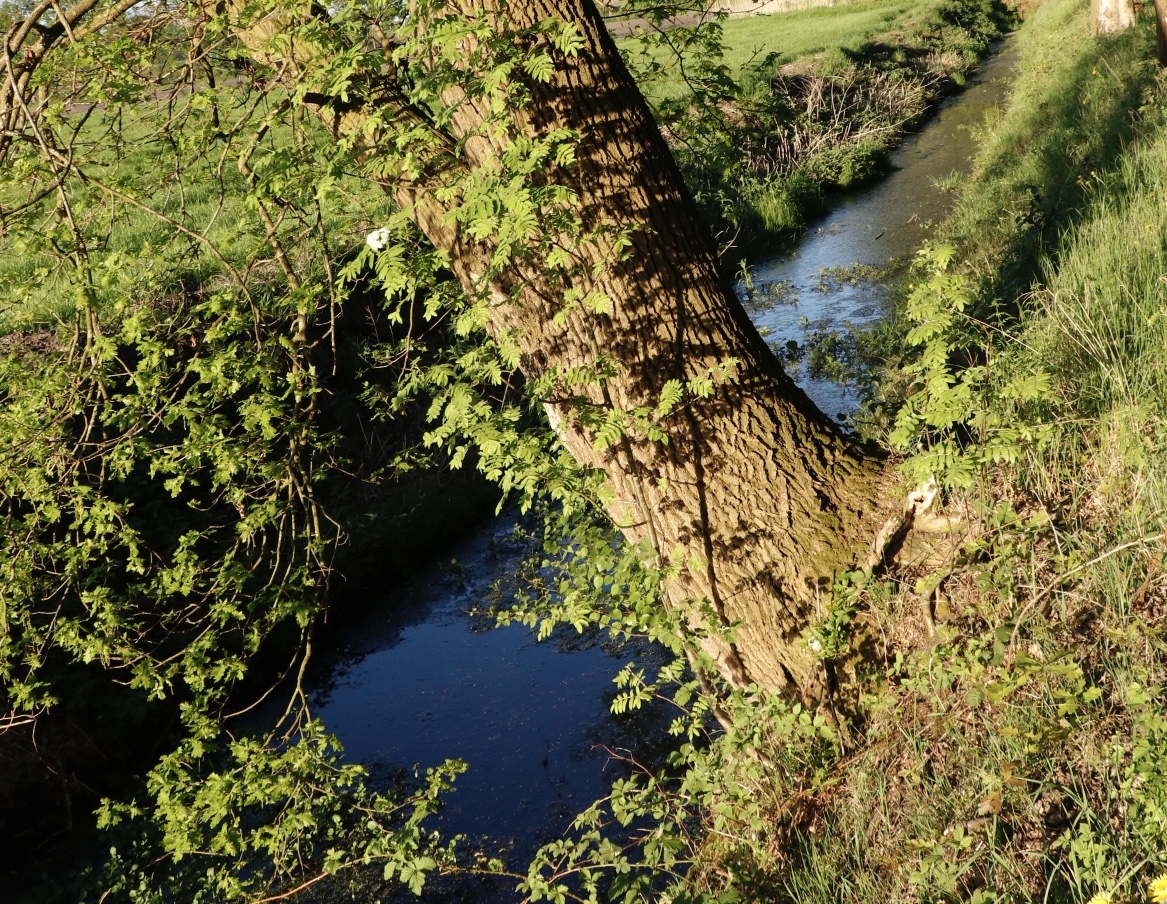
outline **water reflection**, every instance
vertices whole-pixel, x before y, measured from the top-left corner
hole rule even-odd
[[[612,678],[632,658],[652,661],[660,655],[645,647],[619,647],[567,628],[540,643],[524,625],[493,629],[494,619],[471,614],[507,598],[506,580],[518,570],[527,547],[513,536],[514,521],[498,520],[409,583],[373,602],[367,615],[346,626],[340,646],[312,696],[312,709],[344,744],[346,759],[367,764],[375,774],[417,764],[424,770],[452,757],[470,764],[432,826],[449,835],[462,832],[513,868],[523,870],[540,845],[562,834],[576,814],[607,794],[611,781],[625,771],[607,750],[633,747],[642,752],[648,734],[657,748],[668,738],[662,715],[614,717],[607,711],[615,691]],[[505,882],[480,892],[475,900],[514,901]],[[454,901],[464,893],[447,892]]]
[[[823,341],[854,326],[868,325],[884,316],[888,296],[887,277],[889,264],[908,261],[949,209],[953,196],[939,187],[944,182],[969,171],[976,144],[975,130],[1003,99],[1016,61],[1011,49],[986,62],[969,88],[942,106],[935,120],[919,133],[908,138],[892,157],[893,173],[869,189],[840,197],[834,209],[793,249],[752,267],[748,279],[738,286],[755,323],[778,353],[792,365],[797,380],[821,409],[843,421],[859,401],[852,388],[832,381],[828,375],[811,376],[801,353],[810,344]]]

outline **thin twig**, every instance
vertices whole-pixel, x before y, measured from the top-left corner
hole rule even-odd
[[[1044,588],[1037,594],[1024,606],[1019,614],[1010,638],[1009,647],[1011,651],[1014,647],[1021,624],[1032,609],[1059,586],[1070,578],[1116,554],[1131,548],[1147,544],[1167,537],[1167,533],[1162,534],[1157,533],[1121,544],[1058,576],[1051,584]]]
[[[1165,549],[1167,549],[1167,530],[1166,528],[1160,537],[1158,554],[1149,568],[1143,583],[1136,595],[1134,605],[1141,606],[1144,600],[1153,578],[1162,565]]]

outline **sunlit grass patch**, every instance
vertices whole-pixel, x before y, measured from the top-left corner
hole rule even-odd
[[[1015,82],[1008,110],[984,125],[982,150],[967,190],[950,218],[948,232],[960,245],[966,262],[985,283],[988,292],[1010,299],[1026,291],[1055,255],[1060,231],[1077,220],[1098,196],[1097,182],[1118,164],[1128,145],[1135,141],[1139,111],[1153,107],[1154,73],[1153,27],[1145,18],[1136,33],[1086,43],[1081,36],[1088,31],[1088,9],[1081,4],[1046,3],[1034,13],[1030,27],[1041,30],[1043,40],[1025,43],[1019,67],[1027,74]]]
[[[303,188],[295,173],[297,148],[321,139],[320,126],[305,118],[295,132],[285,123],[265,130],[250,149],[241,138],[226,135],[234,123],[245,137],[283,97],[271,90],[258,100],[232,88],[216,92],[224,129],[212,127],[205,98],[156,99],[108,113],[102,106],[61,111],[58,128],[72,149],[81,178],[69,180],[63,194],[23,174],[18,161],[0,176],[0,202],[6,210],[5,254],[0,255],[0,333],[70,324],[77,306],[79,286],[87,281],[77,267],[90,268],[96,303],[119,294],[162,304],[166,296],[228,284],[241,286],[251,280],[269,283],[274,260],[247,171],[255,172],[266,183],[283,181],[289,198]],[[351,237],[353,249],[360,245],[372,211],[385,206],[384,196],[375,187],[337,174],[331,193],[347,198],[343,204],[320,204],[321,223]],[[275,212],[276,232],[290,247],[319,227],[275,194],[263,202]],[[82,257],[69,252],[75,240],[70,223],[75,223],[85,240]]]
[[[780,63],[791,63],[838,47],[857,52],[874,35],[908,25],[924,16],[938,4],[933,0],[922,6],[909,0],[857,0],[853,2],[777,13],[732,17],[723,21],[724,64],[734,78],[741,79],[755,65],[772,56]],[[651,87],[650,94],[657,97],[671,96],[681,91],[681,73],[673,68],[669,75]],[[644,52],[636,37],[623,37],[618,42],[621,52],[636,57]],[[649,51],[649,58],[669,67],[673,64],[665,48],[657,47]]]

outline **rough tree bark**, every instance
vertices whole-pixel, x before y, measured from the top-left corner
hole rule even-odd
[[[1132,28],[1135,22],[1135,0],[1091,0],[1091,29],[1097,35],[1116,34]]]
[[[530,81],[531,102],[515,113],[517,127],[543,133],[562,126],[578,132],[577,163],[552,177],[576,191],[584,231],[635,224],[633,247],[614,263],[610,235],[579,248],[572,273],[551,275],[540,262],[519,258],[505,273],[482,285],[492,249],[459,233],[440,190],[453,170],[489,166],[498,149],[480,130],[483,114],[470,100],[458,105],[437,163],[392,184],[396,199],[435,245],[447,251],[454,274],[470,293],[489,292],[491,330],[516,340],[527,377],[594,364],[600,354],[616,363],[614,375],[601,385],[581,390],[595,406],[625,410],[656,406],[667,381],[701,379],[733,358],[736,367],[708,399],[689,399],[670,420],[667,445],[633,434],[601,451],[568,398],[548,399],[548,412],[564,444],[583,465],[604,471],[613,491],[610,513],[630,541],[648,540],[662,557],[682,563],[667,592],[669,601],[699,619],[700,603],[707,603],[723,626],[739,622],[734,642],[710,645],[722,673],[735,684],[753,683],[818,696],[825,673],[799,635],[818,615],[825,590],[835,574],[859,561],[873,530],[880,464],[837,429],[796,387],[752,326],[720,267],[716,249],[646,104],[631,78],[592,0],[538,0],[505,4],[487,0],[487,14],[520,29],[552,17],[575,22],[585,39],[577,58],[561,59],[549,82]],[[563,309],[563,292],[572,283],[584,291],[599,290],[613,301],[610,315]],[[336,128],[358,132],[368,114],[350,100],[342,104],[317,99]],[[239,36],[262,57],[261,45],[277,28],[270,19]],[[399,99],[400,116],[441,132],[423,113]],[[372,88],[384,115],[385,98],[402,95],[383,80]],[[16,59],[27,33],[9,34],[10,59]],[[294,79],[297,61],[282,60],[276,69]],[[312,57],[312,48],[293,43],[291,53]],[[0,114],[15,115],[10,95]],[[81,15],[70,27],[86,27]]]
[[[633,437],[602,452],[564,404],[547,405],[561,438],[579,462],[605,471],[616,494],[610,512],[631,542],[647,539],[665,557],[680,550],[685,564],[668,592],[674,606],[705,599],[724,624],[740,622],[734,645],[716,650],[721,671],[732,681],[811,691],[821,674],[798,635],[815,616],[825,585],[836,571],[853,563],[870,535],[863,516],[872,511],[878,465],[822,415],[796,386],[756,332],[720,269],[713,241],[684,185],[672,156],[592,2],[535,0],[505,7],[510,25],[522,28],[556,15],[579,25],[586,45],[545,84],[533,83],[523,125],[542,133],[561,126],[580,132],[575,169],[554,176],[579,193],[584,230],[637,223],[632,252],[622,263],[602,268],[592,285],[615,302],[610,317],[577,311],[562,318],[562,291],[535,262],[519,261],[493,290],[492,329],[510,333],[522,347],[522,368],[529,375],[590,364],[602,353],[618,362],[616,373],[590,401],[626,410],[656,404],[666,381],[698,379],[731,357],[738,362],[734,374],[709,400],[695,400],[673,421],[668,445]],[[476,289],[485,251],[455,235],[443,208],[424,189],[405,197],[417,223],[435,244],[450,251],[455,273],[468,288]],[[459,108],[453,126],[460,134],[476,134],[481,115],[471,103]],[[487,166],[493,150],[485,140],[466,143],[467,165]],[[609,251],[602,243],[587,249],[579,272],[604,259]]]

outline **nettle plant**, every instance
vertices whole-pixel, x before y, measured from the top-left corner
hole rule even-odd
[[[956,249],[947,245],[926,245],[917,255],[905,307],[905,315],[913,325],[905,337],[906,345],[917,350],[917,358],[904,368],[914,390],[899,410],[888,440],[892,446],[908,456],[901,468],[909,483],[917,486],[933,478],[944,488],[970,488],[989,465],[1017,462],[1029,450],[1037,449],[1051,437],[1050,426],[1024,414],[1050,400],[1052,379],[1039,367],[1028,373],[1011,372],[1006,354],[998,354],[986,337],[990,327],[967,312],[973,300],[973,283],[951,267]]]

